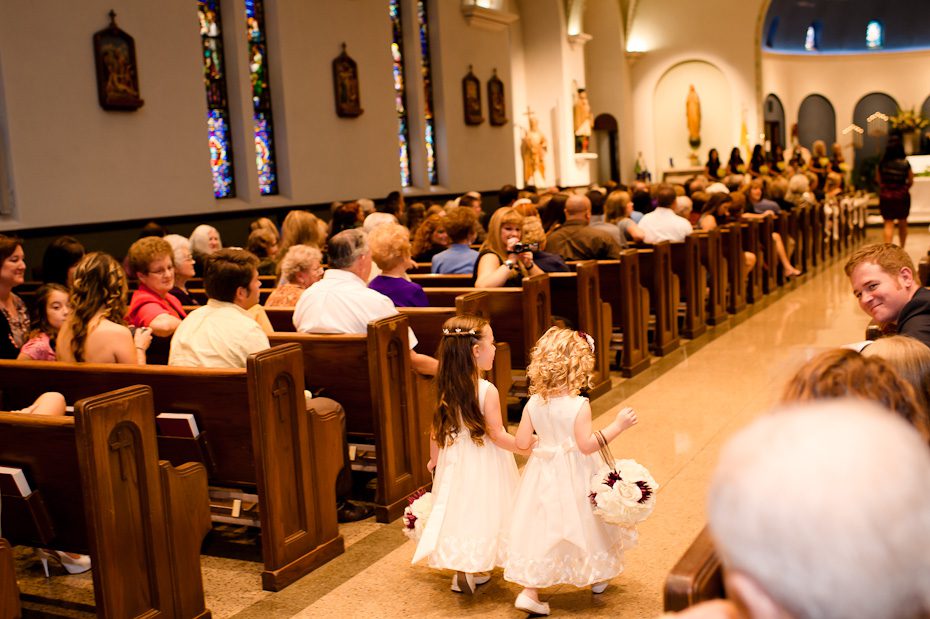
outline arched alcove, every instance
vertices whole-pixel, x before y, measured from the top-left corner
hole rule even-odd
[[[603,113],[595,117],[593,128],[594,132],[593,141],[594,152],[598,154],[597,170],[599,175],[595,180],[602,184],[609,180],[620,182],[619,141],[619,125],[615,117],[611,114]]]
[[[716,148],[720,152],[728,152],[736,142],[738,116],[733,113],[731,86],[723,72],[716,66],[705,61],[693,60],[674,65],[661,77],[656,86],[653,101],[653,114],[655,126],[655,157],[657,170],[688,167],[692,149],[690,145],[686,109],[686,102],[692,85],[700,101],[701,118],[700,143],[695,150],[700,162],[704,161],[710,148]]]
[[[828,152],[832,143],[836,141],[836,117],[834,107],[825,96],[817,94],[813,94],[806,97],[800,105],[798,115],[798,136],[800,144],[804,147],[810,149],[815,140],[822,140],[827,144]]]
[[[766,138],[770,143],[770,150],[773,151],[777,145],[786,147],[785,115],[784,108],[781,101],[777,95],[771,93],[766,97],[763,108],[764,131]]]
[[[857,171],[861,168],[863,161],[871,157],[881,156],[887,142],[887,134],[879,136],[869,135],[868,119],[872,114],[879,112],[891,117],[897,113],[898,107],[896,100],[887,94],[879,92],[873,92],[862,97],[857,103],[854,109],[852,122],[864,129],[862,148],[858,149],[855,155],[855,167]],[[890,122],[887,127],[890,129]]]

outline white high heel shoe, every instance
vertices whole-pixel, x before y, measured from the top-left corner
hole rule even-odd
[[[48,567],[48,563],[49,559],[57,563],[62,567],[70,574],[77,574],[85,572],[91,569],[91,558],[87,555],[80,555],[72,556],[68,553],[54,550],[37,549],[37,553],[41,561],[46,578],[50,578]]]
[[[519,610],[535,615],[549,615],[550,611],[550,607],[548,603],[544,602],[538,602],[533,600],[522,591],[515,600],[515,607]]]

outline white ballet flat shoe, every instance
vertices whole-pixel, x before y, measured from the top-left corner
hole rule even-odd
[[[490,574],[486,573],[468,573],[458,572],[452,577],[451,589],[453,592],[464,593],[469,595],[474,593],[476,586],[486,584],[490,579]],[[460,586],[460,582],[465,582],[465,587]],[[464,576],[460,579],[460,575]]]
[[[606,590],[609,585],[609,581],[604,581],[593,584],[591,588],[592,593],[597,594],[601,594]]]
[[[48,563],[50,559],[62,567],[70,574],[77,574],[85,572],[91,569],[91,560],[89,556],[85,555],[79,555],[73,557],[67,553],[54,550],[41,549],[37,549],[37,554],[41,561],[46,578],[49,578]]]
[[[533,600],[528,596],[521,592],[516,599],[515,603],[515,607],[519,610],[535,615],[549,615],[550,611],[550,607],[548,603],[544,602],[537,602]]]

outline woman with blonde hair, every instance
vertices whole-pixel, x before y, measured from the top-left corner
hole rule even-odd
[[[534,261],[532,251],[513,252],[513,250],[521,241],[523,232],[522,228],[524,219],[517,210],[511,207],[503,207],[494,212],[489,222],[487,238],[479,250],[479,257],[475,267],[475,287],[480,288],[507,286],[520,287],[524,277],[540,274],[544,272]]]
[[[924,410],[924,414],[919,416],[914,424],[926,438],[930,438],[930,420],[928,416],[930,412],[930,348],[918,340],[911,337],[900,335],[895,335],[878,339],[863,349],[861,354],[865,357],[876,357],[884,360],[906,381],[913,387],[916,398]]]
[[[451,243],[444,225],[444,217],[437,215],[431,215],[421,222],[413,236],[411,252],[413,259],[418,262],[431,262],[433,256],[447,249]]]
[[[101,363],[145,364],[147,348],[151,342],[151,330],[146,327],[137,328],[133,334],[125,323],[127,287],[126,277],[119,263],[109,255],[101,252],[93,252],[86,255],[76,266],[70,301],[73,311],[60,330],[56,345],[56,353],[59,361],[81,361]]]
[[[270,294],[264,303],[264,307],[294,307],[303,292],[309,287],[321,279],[323,274],[322,259],[322,253],[318,248],[305,245],[293,245],[288,251],[280,262],[279,267],[281,277],[277,286]]]
[[[311,213],[303,210],[295,210],[288,213],[282,225],[281,236],[278,245],[278,250],[276,258],[279,262],[291,247],[299,244],[314,246],[322,249],[325,242],[327,225],[321,220]]]
[[[368,242],[373,260],[381,270],[380,274],[370,281],[369,287],[386,296],[398,307],[427,307],[429,303],[422,286],[408,280],[404,277],[407,270],[416,265],[411,258],[411,247],[408,228],[392,223],[379,226],[369,233]]]

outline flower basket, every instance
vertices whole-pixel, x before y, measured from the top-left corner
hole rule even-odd
[[[601,448],[600,452],[605,463],[592,478],[589,497],[597,515],[607,523],[627,527],[632,527],[648,518],[654,510],[659,485],[644,466],[631,459],[618,460],[614,459],[602,434],[596,433]]]
[[[422,535],[433,507],[433,498],[431,492],[418,491],[408,498],[409,505],[405,508],[403,516],[404,534],[410,539],[418,542]]]

